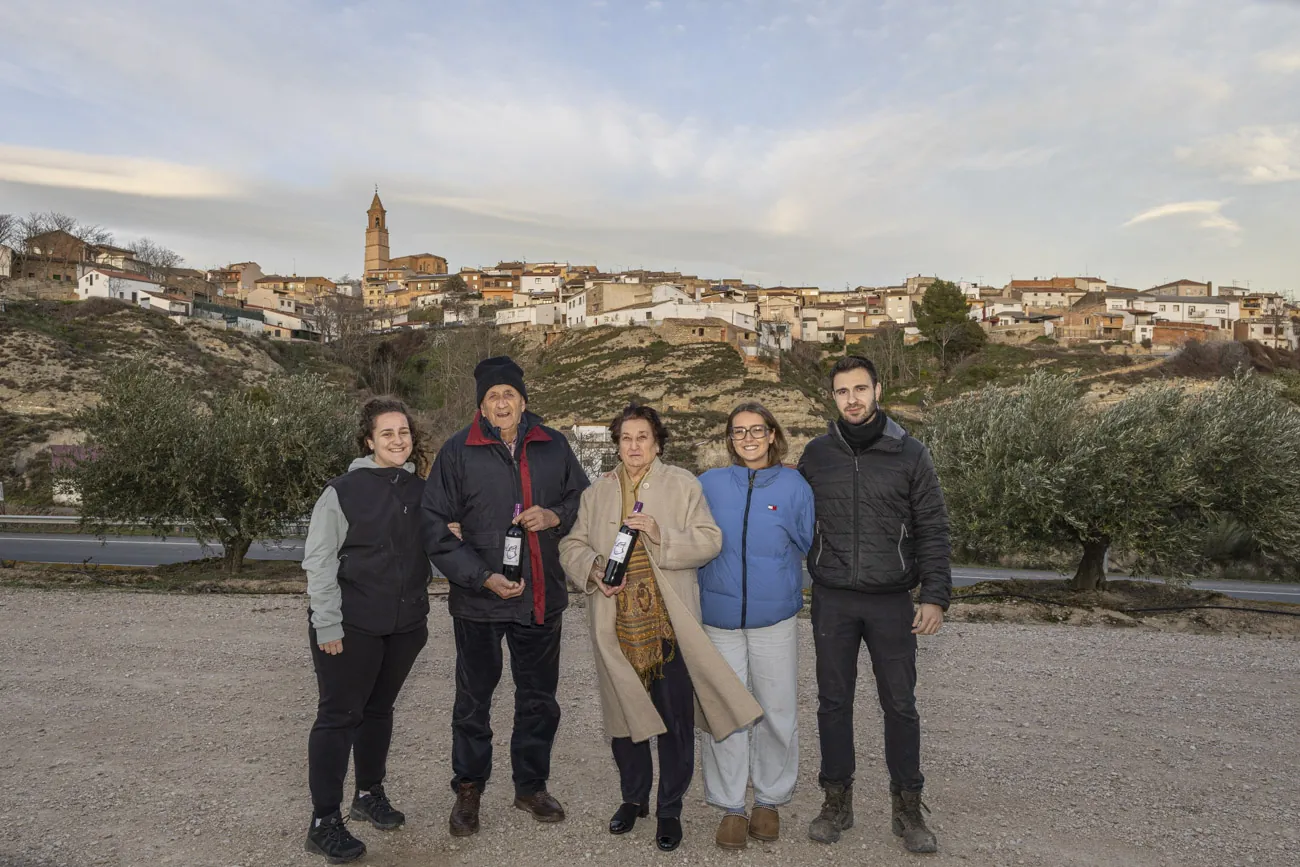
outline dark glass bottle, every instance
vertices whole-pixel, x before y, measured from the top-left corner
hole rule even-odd
[[[635,545],[639,537],[639,531],[634,530],[623,524],[619,528],[614,545],[606,564],[603,582],[606,586],[616,587],[622,584],[625,578],[628,563]],[[639,515],[643,505],[640,501],[634,503],[633,512]]]
[[[522,554],[525,531],[521,525],[512,522],[505,535],[502,573],[505,579],[516,584],[522,580]],[[512,521],[517,520],[522,510],[521,505],[515,504]]]

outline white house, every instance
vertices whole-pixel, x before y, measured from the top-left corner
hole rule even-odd
[[[12,271],[17,252],[12,248],[6,245],[0,243],[0,278],[12,277]]]
[[[695,319],[718,318],[744,330],[758,331],[757,318],[750,313],[744,313],[731,309],[734,305],[688,301],[665,301],[660,303],[647,303],[604,312],[588,318],[588,325],[651,325],[674,319]]]
[[[563,305],[555,303],[505,308],[497,311],[495,319],[497,327],[510,331],[521,330],[530,326],[546,326],[555,324],[560,309]]]
[[[149,307],[148,293],[163,294],[162,286],[136,273],[126,272],[103,268],[88,268],[77,281],[77,295],[80,300],[86,300],[93,297],[111,298],[130,302],[142,307]]]
[[[166,314],[174,321],[179,322],[191,315],[191,303],[184,298],[146,291],[140,302],[143,307]]]
[[[578,328],[586,326],[587,304],[588,291],[584,289],[572,295],[561,304],[559,314],[561,324],[569,328]]]
[[[1179,296],[1153,295],[1133,297],[1130,301],[1129,309],[1146,311],[1155,314],[1154,318],[1160,321],[1182,323],[1209,324],[1221,329],[1230,329],[1235,321],[1240,318],[1240,302],[1234,299],[1217,296]]]
[[[885,294],[883,298],[886,315],[895,322],[904,325],[915,321],[913,296],[905,293]]]

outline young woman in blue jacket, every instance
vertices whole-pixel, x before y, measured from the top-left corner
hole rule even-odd
[[[785,434],[775,417],[762,404],[750,402],[736,407],[729,416],[725,435],[732,466],[705,472],[700,480],[710,510],[723,535],[721,555],[699,571],[702,619],[706,633],[763,709],[764,716],[750,729],[743,729],[722,740],[703,735],[702,768],[707,802],[726,811],[714,841],[724,849],[745,849],[748,837],[767,842],[779,837],[779,807],[791,801],[797,776],[797,615],[803,604],[802,561],[811,545],[815,523],[812,490],[797,470],[781,465],[788,448]],[[754,792],[753,816],[746,815],[746,788],[752,777]]]

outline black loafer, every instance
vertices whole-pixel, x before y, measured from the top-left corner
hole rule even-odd
[[[637,818],[648,816],[648,807],[624,802],[609,822],[609,833],[617,835],[628,833],[634,828]]]
[[[661,851],[673,851],[680,845],[682,838],[682,828],[679,818],[659,818],[657,823],[656,844]]]

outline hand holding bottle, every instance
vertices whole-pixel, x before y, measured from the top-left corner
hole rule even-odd
[[[625,525],[629,528],[645,534],[646,538],[657,545],[661,543],[661,536],[660,527],[652,516],[639,512],[635,512],[626,518]]]

